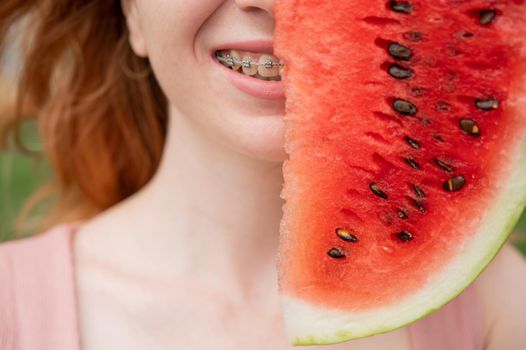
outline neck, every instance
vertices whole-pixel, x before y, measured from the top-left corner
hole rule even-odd
[[[142,217],[149,229],[140,229],[140,223],[135,230],[140,243],[143,237],[145,244],[155,251],[155,259],[165,266],[191,266],[188,271],[193,271],[201,265],[203,273],[226,273],[236,280],[243,279],[257,271],[274,271],[283,201],[280,196],[283,181],[282,172],[282,163],[258,160],[236,152],[195,130],[187,118],[173,111],[171,115],[171,126],[160,166],[155,176],[135,201],[133,212]]]

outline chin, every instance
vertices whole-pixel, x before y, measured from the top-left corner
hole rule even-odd
[[[268,134],[259,132],[251,137],[245,137],[230,140],[230,148],[239,153],[249,157],[255,160],[277,163],[281,163],[287,159],[288,159],[288,155],[285,151],[284,144],[285,142],[283,133],[274,133]]]
[[[285,150],[285,125],[283,116],[278,115],[266,116],[228,115],[224,114],[225,118],[215,119],[214,122],[207,125],[210,129],[208,134],[233,151],[256,160],[279,163],[281,163],[289,157]]]
[[[244,136],[236,138],[241,145],[239,148],[243,153],[256,159],[272,162],[282,162],[288,159],[288,155],[285,151],[285,124],[282,116],[274,116],[270,117],[260,117],[257,123],[253,122],[246,126]]]

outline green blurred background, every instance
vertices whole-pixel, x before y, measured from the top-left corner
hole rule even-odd
[[[13,151],[7,152],[5,151],[0,153],[0,242],[7,240],[14,239],[14,220],[24,201],[32,193],[42,184],[46,182],[51,176],[51,172],[44,159],[39,160]],[[522,252],[526,257],[526,216],[524,213],[510,239]],[[38,151],[40,147],[34,125],[27,123],[21,129],[21,133],[24,143],[29,149]]]
[[[35,125],[30,122],[24,122],[20,127],[21,140],[25,148],[29,151],[34,153],[32,156],[23,154],[17,151],[14,146],[13,137],[10,138],[9,147],[10,151],[0,151],[0,242],[8,240],[15,239],[15,220],[24,203],[39,187],[47,182],[51,178],[52,174],[50,169],[45,159],[41,156],[37,156],[41,151],[41,147]],[[46,209],[38,207],[32,213],[31,218],[36,218],[40,209]],[[31,232],[26,231],[21,233],[25,235],[31,234]]]

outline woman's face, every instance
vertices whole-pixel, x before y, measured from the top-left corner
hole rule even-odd
[[[287,158],[284,149],[284,126],[283,119],[285,104],[281,83],[276,81],[265,81],[233,71],[220,64],[214,56],[215,49],[226,49],[237,48],[241,55],[259,59],[263,52],[272,53],[272,42],[275,21],[273,11],[274,0],[123,0],[130,33],[130,42],[136,54],[149,58],[155,74],[170,103],[171,111],[190,119],[191,125],[204,137],[211,138],[236,151],[258,159],[279,162]],[[248,92],[231,81],[232,77],[236,81],[248,83],[249,87],[257,92]],[[246,43],[254,41],[265,41],[271,46],[266,49]],[[268,93],[264,96],[258,96],[268,87]],[[267,71],[272,75],[277,69]]]

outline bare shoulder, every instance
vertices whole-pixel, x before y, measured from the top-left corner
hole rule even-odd
[[[505,349],[512,350],[526,349],[526,298],[526,260],[516,248],[507,242],[496,257],[478,278],[475,283],[480,296],[485,316],[487,344],[487,350]]]

